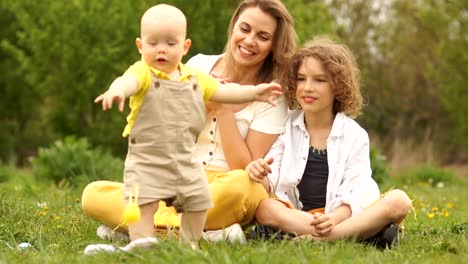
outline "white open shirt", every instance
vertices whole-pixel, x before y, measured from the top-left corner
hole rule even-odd
[[[326,196],[325,214],[331,213],[343,204],[348,204],[351,208],[353,215],[360,212],[378,199],[380,195],[378,186],[371,176],[370,156],[369,151],[369,138],[367,132],[356,122],[342,113],[338,113],[334,120],[331,132],[327,140],[327,151],[329,171]],[[265,158],[273,157],[274,161],[271,167],[273,171],[268,177],[271,190],[279,199],[290,202],[296,209],[301,209],[302,205],[299,199],[299,193],[297,186],[301,180],[306,166],[309,149],[309,135],[305,127],[303,110],[290,111],[285,133],[279,136]]]

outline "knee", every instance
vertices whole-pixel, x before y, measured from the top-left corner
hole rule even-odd
[[[394,189],[387,194],[382,200],[385,204],[386,209],[387,208],[389,216],[393,222],[399,222],[403,220],[409,213],[412,207],[412,201],[404,191],[398,189]]]
[[[90,205],[90,201],[91,201],[90,197],[94,191],[96,183],[97,182],[91,182],[93,183],[89,183],[84,189],[82,193],[81,202],[82,210],[87,214],[88,209]]]
[[[84,189],[82,193],[81,203],[82,209],[83,210],[85,214],[90,215],[96,203],[96,195],[98,191],[98,189],[102,187],[102,182],[104,181],[96,181],[88,184]]]

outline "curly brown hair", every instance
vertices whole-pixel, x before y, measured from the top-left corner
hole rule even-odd
[[[285,88],[290,108],[292,109],[300,107],[296,99],[296,80],[298,71],[303,62],[306,58],[311,57],[321,62],[332,88],[335,92],[335,100],[333,109],[334,113],[343,112],[349,117],[354,118],[360,114],[363,106],[363,100],[360,89],[360,72],[356,63],[355,57],[346,45],[337,43],[326,37],[321,36],[307,42],[299,49],[290,61],[289,72],[280,77],[279,81]]]

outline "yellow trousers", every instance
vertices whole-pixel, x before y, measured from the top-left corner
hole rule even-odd
[[[210,230],[221,229],[236,223],[243,225],[249,224],[254,218],[256,208],[262,200],[269,197],[262,185],[251,180],[245,171],[241,170],[233,170],[235,171],[222,172],[206,171],[214,204],[213,208],[209,209],[205,229]],[[123,183],[107,181],[98,181],[88,184],[85,188],[82,195],[82,206],[84,213],[93,219],[109,227],[114,228],[123,223],[123,214],[125,208],[123,194]],[[159,208],[154,217],[155,226],[160,227],[169,226],[180,227],[180,217],[173,207],[167,207],[164,202],[160,202]],[[118,228],[122,231],[128,231],[127,224]]]

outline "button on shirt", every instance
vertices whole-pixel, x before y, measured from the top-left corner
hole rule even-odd
[[[347,203],[351,208],[353,215],[360,212],[379,198],[380,194],[376,182],[372,179],[369,152],[369,140],[367,132],[354,121],[342,113],[338,113],[335,117],[330,135],[327,140],[327,150],[329,171],[326,196],[325,213],[329,214],[342,205]],[[302,110],[290,111],[285,133],[280,135],[265,158],[273,157],[272,172],[268,177],[271,190],[279,199],[290,202],[296,209],[302,209],[297,186],[301,180],[306,166],[309,149],[309,136],[304,123],[304,114]]]
[[[250,129],[267,134],[280,134],[284,132],[284,126],[288,116],[287,107],[287,103],[284,97],[280,97],[276,102],[276,107],[264,102],[252,102],[240,111],[235,113],[234,116],[241,137],[245,139]],[[230,170],[225,158],[216,117],[213,113],[209,113],[207,117],[207,121],[204,128],[198,137],[197,144],[194,155],[204,165],[206,170],[215,171],[226,171]],[[220,59],[220,55],[208,55],[198,54],[190,59],[186,65],[196,68],[205,73],[209,74],[216,63]]]

